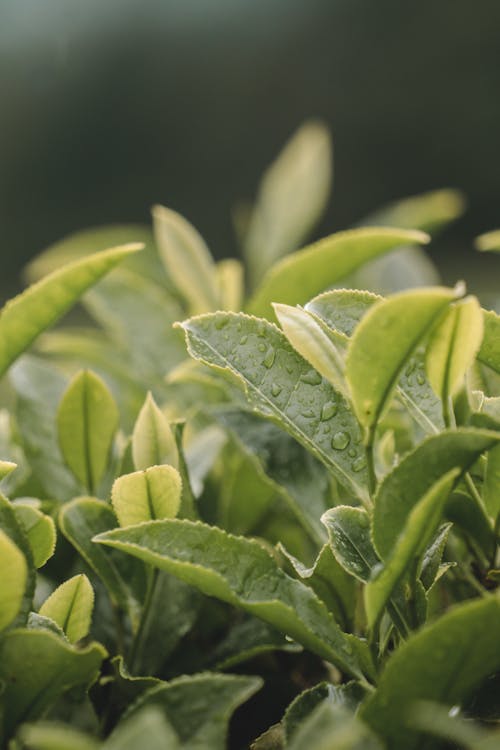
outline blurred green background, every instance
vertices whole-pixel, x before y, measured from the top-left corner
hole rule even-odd
[[[89,226],[117,222],[149,222],[149,207],[158,201],[181,212],[200,229],[217,258],[233,254],[236,248],[230,213],[237,199],[253,199],[260,175],[298,125],[309,116],[322,118],[334,132],[336,185],[320,234],[346,227],[388,200],[439,187],[460,187],[469,197],[469,211],[445,236],[437,261],[447,283],[466,275],[474,286],[495,290],[500,258],[474,255],[470,243],[476,234],[500,226],[500,3],[496,0],[421,0],[418,4],[383,0],[67,0],[0,0],[0,221],[2,233],[2,294],[18,285],[19,270],[31,256],[69,232]]]

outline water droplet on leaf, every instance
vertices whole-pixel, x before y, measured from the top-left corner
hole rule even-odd
[[[274,349],[275,348],[269,347],[263,360],[263,363],[266,368],[270,369],[273,365],[275,360],[276,354],[276,353]]]
[[[301,376],[301,381],[310,385],[318,385],[322,382],[322,378],[316,370],[310,370]]]
[[[327,401],[324,405],[321,412],[321,421],[328,421],[336,415],[338,408],[336,403],[331,401]]]
[[[348,434],[344,431],[340,431],[335,433],[332,439],[331,443],[333,448],[337,450],[344,450],[350,442],[350,438]]]

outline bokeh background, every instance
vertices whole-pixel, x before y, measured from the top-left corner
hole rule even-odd
[[[496,288],[500,259],[474,254],[471,239],[481,232],[500,226],[500,3],[496,0],[422,0],[416,3],[385,0],[149,0],[0,0],[0,203],[2,294],[18,285],[21,266],[34,254],[75,229],[116,222],[149,222],[149,207],[158,201],[181,212],[198,227],[219,259],[236,252],[230,212],[238,199],[253,199],[261,173],[304,119],[319,116],[333,129],[335,147],[335,182],[333,196],[319,231],[320,235],[348,226],[386,201],[437,187],[458,187],[468,195],[469,211],[445,236],[436,259],[447,283],[466,275],[474,291]]]

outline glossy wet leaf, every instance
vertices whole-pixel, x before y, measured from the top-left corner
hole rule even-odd
[[[57,415],[57,422],[60,447],[66,463],[76,477],[88,491],[92,494],[98,486],[108,462],[112,441],[118,425],[119,415],[113,396],[101,378],[89,370],[83,370],[74,376],[67,388],[60,402]]]
[[[119,477],[113,484],[111,496],[112,505],[121,526],[128,526],[146,521],[175,517],[179,511],[181,499],[182,481],[179,473],[174,467],[166,465],[148,467],[145,471],[139,471]]]
[[[483,315],[477,299],[473,297],[469,297],[450,306],[431,334],[427,349],[427,372],[431,385],[444,404],[455,395],[462,384],[467,371],[472,364],[480,347],[483,335]]]
[[[368,261],[404,244],[426,244],[429,240],[428,236],[420,232],[386,228],[362,228],[333,234],[285,258],[277,263],[267,272],[258,288],[248,303],[248,311],[258,316],[271,317],[271,303],[276,302],[292,305],[305,303],[314,296],[337,283]]]
[[[286,636],[259,619],[251,617],[235,624],[229,630],[226,636],[215,648],[209,659],[209,666],[218,670],[232,669],[236,666],[259,655],[274,651],[285,651],[295,653],[303,650],[300,645],[291,641]]]
[[[377,303],[369,310],[355,330],[349,346],[346,364],[346,374],[356,415],[368,433],[373,431],[395,389],[401,372],[417,346],[429,332],[439,317],[457,294],[455,290],[436,287],[400,293]]]
[[[35,567],[41,568],[54,553],[56,541],[56,529],[53,519],[36,508],[23,504],[15,504],[14,509],[17,518],[26,533],[32,552]]]
[[[160,255],[169,276],[187,302],[191,313],[196,314],[218,309],[219,305],[219,293],[215,265],[207,245],[196,229],[178,213],[162,206],[155,206],[152,211],[156,241]]]
[[[281,304],[274,304],[273,306],[276,316],[287,339],[296,351],[339,392],[346,396],[344,373],[345,366],[343,357],[341,352],[317,320],[304,309]]]
[[[309,121],[302,125],[292,136],[276,159],[265,172],[259,188],[256,204],[251,214],[244,249],[252,286],[256,284],[271,265],[282,256],[299,247],[323,212],[329,195],[332,176],[332,149],[329,131],[320,121]]]
[[[310,750],[382,750],[383,745],[364,723],[357,718],[348,709],[325,700],[311,712],[295,732],[291,740],[287,745],[288,750],[302,750],[306,747]]]
[[[371,292],[351,289],[336,289],[319,294],[304,305],[306,310],[320,318],[331,328],[345,337],[345,343],[351,337],[356,327],[367,312],[375,303],[381,301],[382,297]]]
[[[324,658],[335,663],[350,674],[359,676],[360,670],[358,660],[348,639],[342,632],[325,606],[308,587],[286,575],[260,544],[252,540],[227,534],[220,529],[191,521],[169,520],[146,523],[135,527],[112,531],[97,537],[95,541],[124,551],[173,574],[207,594],[241,608],[267,622]]]
[[[373,547],[370,536],[370,518],[365,510],[348,506],[339,506],[327,511],[322,517],[322,521],[328,530],[330,547],[336,559],[343,568],[351,575],[363,582],[367,582],[374,567],[379,563],[379,559]]]
[[[157,405],[151,393],[148,394],[135,423],[132,438],[132,452],[135,468],[140,471],[152,466],[163,464],[170,464],[177,468],[178,461],[177,450],[174,437],[168,421]]]
[[[445,548],[448,537],[452,524],[448,523],[442,526],[429,546],[424,555],[422,562],[420,578],[424,587],[427,591],[431,589],[434,584],[439,578],[443,568],[442,561]]]
[[[497,445],[500,435],[492,431],[467,428],[460,428],[456,430],[449,430],[428,438],[413,451],[405,456],[398,465],[384,478],[375,497],[373,517],[373,538],[376,549],[382,559],[386,559],[391,553],[413,507],[438,479],[454,467],[460,467],[463,472],[467,471],[476,461],[482,453]]]
[[[461,469],[453,469],[441,477],[413,507],[407,518],[406,524],[400,533],[391,553],[386,559],[382,568],[367,584],[364,590],[365,608],[369,627],[373,627],[379,620],[383,610],[397,585],[406,572],[420,559],[440,523],[449,494],[454,483]]]
[[[2,572],[0,583],[0,631],[9,626],[16,616],[21,608],[27,580],[27,565],[25,557],[21,551],[4,531],[0,529],[0,568]]]
[[[102,660],[106,657],[106,651],[101,645],[94,643],[82,649],[77,649],[54,634],[47,631],[18,629],[7,632],[0,642],[0,679],[4,682],[5,688],[2,698],[4,708],[3,725],[0,729],[0,740],[4,742],[11,736],[21,721],[32,721],[43,715],[56,701],[62,695],[75,686],[87,687],[97,678]]]
[[[337,480],[354,495],[364,500],[367,496],[367,473],[359,426],[345,400],[293,349],[279,329],[267,322],[243,314],[219,313],[190,319],[183,324],[190,354],[195,358],[219,370],[225,370],[235,375],[245,388],[247,397],[256,412],[276,422],[329,468]]]
[[[128,256],[143,246],[139,244],[131,244],[98,253],[70,264],[54,272],[8,302],[0,312],[0,375],[4,374],[7,369],[22,352],[27,349],[40,333],[59,319],[78,299],[86,290]]]
[[[94,591],[86,575],[79,574],[62,583],[45,601],[39,611],[40,615],[50,618],[60,626],[71,643],[75,643],[85,637],[88,633],[90,628],[94,601]]]
[[[204,673],[196,675],[179,677],[149,690],[139,698],[127,714],[127,718],[134,716],[147,707],[159,708],[179,737],[180,747],[191,750],[222,750],[226,745],[228,722],[235,709],[251,697],[262,685],[260,678],[247,676]]]
[[[288,707],[282,721],[288,742],[307,717],[322,703],[326,702],[334,706],[340,706],[354,712],[365,696],[365,692],[359,684],[353,681],[339,686],[326,682],[321,682],[299,694]]]
[[[500,624],[500,601],[494,595],[457,606],[414,635],[395,652],[388,662],[381,676],[377,691],[367,700],[360,712],[361,716],[387,743],[387,750],[416,750],[420,745],[419,736],[407,725],[411,715],[413,702],[424,699],[454,705],[460,704],[485,678],[500,668],[500,653],[497,635]]]

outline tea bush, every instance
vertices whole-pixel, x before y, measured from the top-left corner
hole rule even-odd
[[[392,204],[359,226],[297,250],[323,211],[330,186],[330,141],[323,127],[311,122],[300,130],[264,176],[254,208],[240,207],[236,215],[246,265],[234,259],[214,262],[203,239],[185,219],[163,207],[153,209],[154,234],[141,227],[115,227],[78,233],[31,262],[27,276],[36,283],[5,306],[0,318],[0,372],[5,374],[0,429],[2,493],[0,497],[0,736],[8,750],[115,750],[201,748],[392,750],[455,747],[483,750],[499,747],[500,621],[498,538],[500,511],[500,321],[460,284],[442,288],[420,246],[462,212],[464,200],[454,191],[439,191]],[[78,317],[46,332],[78,299],[82,303]],[[479,239],[482,251],[498,247],[498,232]]]

